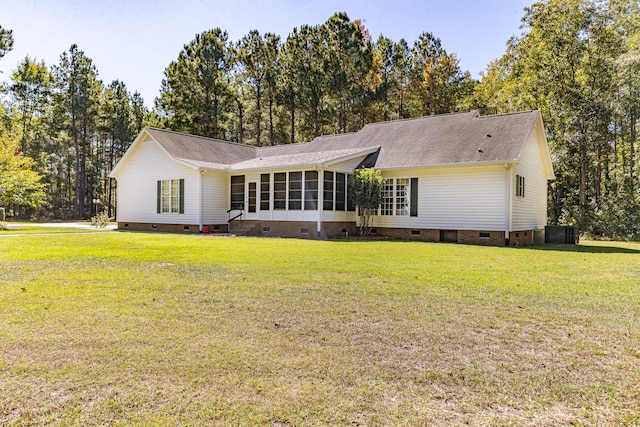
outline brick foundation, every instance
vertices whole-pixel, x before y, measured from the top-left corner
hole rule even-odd
[[[228,224],[208,225],[211,234],[228,232],[238,235],[246,236],[285,237],[311,239],[323,238],[330,239],[354,237],[359,235],[359,229],[354,222],[323,222],[319,237],[317,231],[317,223],[313,221],[278,221],[236,220]],[[372,238],[376,236],[409,241],[441,242],[450,239],[455,243],[494,246],[504,246],[506,242],[503,231],[457,230],[395,228],[375,227],[371,233]],[[199,225],[175,224],[129,223],[118,222],[118,230],[199,233]],[[534,230],[512,231],[509,236],[509,246],[528,246],[536,243]]]
[[[354,222],[324,222],[322,225],[322,237],[331,239],[352,237],[359,235],[359,229]]]
[[[194,233],[200,233],[200,227],[196,224],[175,224],[145,223],[123,222],[118,222],[117,224],[118,230],[145,231],[177,232]],[[228,232],[228,224],[221,224],[219,225],[209,225],[210,229],[210,233],[224,233]]]
[[[371,236],[378,236],[387,237],[395,239],[408,240],[414,240],[430,242],[440,242],[440,231],[433,229],[420,229],[400,228],[396,228],[374,227],[371,232]]]
[[[509,242],[510,246],[530,246],[535,244],[535,230],[526,230],[524,231],[518,231],[510,232],[509,237]]]
[[[504,231],[480,231],[458,230],[458,243],[479,245],[500,246],[504,246],[505,242]]]
[[[354,222],[323,222],[320,237],[317,231],[317,223],[312,221],[270,221],[248,220],[237,220],[230,223],[229,231],[234,234],[248,236],[262,236],[303,238],[307,239],[326,238],[342,238],[357,235],[357,229]]]

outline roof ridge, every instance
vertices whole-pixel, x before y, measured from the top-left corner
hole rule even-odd
[[[348,132],[331,134],[320,135],[315,137],[314,140],[316,139],[329,137],[342,136],[355,134],[359,131],[350,131],[352,132]],[[308,141],[310,142],[314,141],[312,140],[313,141]]]
[[[537,110],[532,110],[520,111],[505,113],[496,114],[484,116],[480,115],[477,118],[481,119],[490,118],[500,117],[513,115],[517,115],[533,113],[540,113],[540,110],[535,109]]]
[[[424,116],[407,118],[400,119],[396,119],[385,121],[364,124],[366,125],[362,128],[369,126],[382,125],[392,123],[412,121],[426,119],[438,118],[446,116],[458,115],[469,114],[474,114],[479,117],[479,110],[470,110],[468,111],[460,112],[456,112],[437,114],[428,115]]]

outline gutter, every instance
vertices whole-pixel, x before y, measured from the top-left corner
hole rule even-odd
[[[512,177],[514,164],[504,163],[505,171],[505,207],[506,211],[505,214],[505,241],[508,241],[510,231],[512,227],[512,207],[513,197],[512,199],[513,181]]]
[[[518,159],[511,159],[513,160],[491,161],[479,161],[455,163],[442,163],[426,165],[417,165],[393,167],[374,167],[376,170],[385,171],[406,170],[423,169],[448,168],[458,167],[477,166],[493,166],[503,165],[506,167],[507,165],[512,166],[518,163]]]
[[[198,171],[198,192],[199,196],[198,211],[198,218],[199,232],[202,232],[203,227],[203,223],[202,219],[203,215],[203,196],[202,189],[203,187],[202,182],[203,176],[207,171],[199,168]]]

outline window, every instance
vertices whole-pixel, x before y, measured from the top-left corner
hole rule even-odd
[[[516,196],[523,197],[525,196],[525,177],[518,175],[516,175]]]
[[[282,210],[286,209],[286,189],[287,185],[286,178],[286,173],[274,173],[274,210]]]
[[[409,216],[409,178],[396,178],[396,184],[395,213],[396,216]]]
[[[171,179],[167,180],[161,180],[157,181],[157,213],[184,213],[184,179]]]
[[[344,210],[355,211],[355,206],[351,197],[348,197],[347,192],[347,175],[339,172],[325,171],[323,177],[323,209],[327,210],[346,211]]]
[[[248,185],[248,212],[253,213],[255,213],[257,209],[257,183],[255,182],[249,182]]]
[[[335,211],[344,211],[346,206],[346,201],[345,194],[346,186],[345,173],[335,173]]]
[[[334,172],[330,171],[324,171],[324,180],[323,185],[324,183],[323,194],[323,210],[333,210],[334,204]]]
[[[260,193],[260,210],[270,210],[270,174],[266,174],[261,174]]]
[[[418,178],[388,178],[383,180],[382,200],[380,214],[392,216],[417,216],[418,206],[417,207],[418,185]]]
[[[231,196],[230,205],[231,209],[242,210],[244,207],[245,178],[243,174],[239,176],[231,176]]]
[[[318,171],[307,171],[303,174],[305,175],[304,210],[317,210],[318,200]]]
[[[289,210],[302,210],[302,172],[289,172],[289,200],[288,204]]]
[[[394,199],[394,179],[386,179],[383,181],[382,200],[381,211],[381,215],[393,215]]]

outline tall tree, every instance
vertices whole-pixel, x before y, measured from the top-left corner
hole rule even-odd
[[[302,113],[300,131],[302,140],[309,140],[322,134],[324,122],[324,106],[327,89],[327,78],[325,62],[326,56],[325,50],[326,32],[320,27],[302,25],[298,31],[296,27],[286,40],[284,47],[285,53],[284,57],[286,61],[285,70],[288,74],[284,77],[289,85],[297,85],[295,92],[297,103],[288,103]],[[295,109],[290,110],[292,117],[295,117]],[[294,97],[288,100],[293,101]]]
[[[442,47],[441,40],[429,32],[421,33],[412,50],[412,77],[413,89],[420,102],[420,115],[448,113],[457,110],[461,97],[468,86],[469,73],[462,73],[459,67],[459,62],[455,54],[450,54]]]
[[[97,78],[97,72],[92,60],[79,50],[77,45],[73,44],[68,51],[61,55],[59,65],[53,68],[56,85],[55,101],[62,121],[60,125],[61,134],[59,140],[62,145],[59,149],[64,150],[65,139],[69,136],[73,149],[73,153],[75,160],[74,179],[73,218],[82,218],[87,216],[89,212],[87,181],[87,166],[88,156],[96,124],[98,99],[101,89],[101,83]]]
[[[381,112],[379,120],[386,121],[390,120],[393,114],[393,109],[391,100],[392,92],[399,85],[393,73],[394,69],[395,46],[392,40],[381,35],[376,42],[374,62],[377,65],[380,78],[380,83],[376,92],[376,101],[379,103]]]
[[[43,61],[37,62],[27,56],[19,63],[17,68],[11,75],[13,83],[10,88],[13,104],[17,111],[17,117],[14,118],[21,130],[22,137],[20,146],[23,153],[28,156],[36,158],[41,155],[46,123],[45,118],[47,110],[50,106],[53,82],[53,77]]]
[[[8,30],[0,26],[0,59],[5,56],[6,53],[13,49],[13,37],[12,30]]]
[[[411,74],[412,54],[407,42],[402,38],[398,43],[394,44],[393,65],[392,71],[394,80],[397,82],[396,99],[396,118],[401,119],[414,116],[408,107],[408,102],[411,79]]]
[[[300,110],[301,96],[300,87],[296,79],[297,69],[296,64],[297,44],[292,41],[288,38],[282,49],[280,72],[276,79],[276,97],[278,104],[284,108],[287,112],[288,118],[288,143],[296,143],[297,128],[296,124],[299,119],[296,114]]]
[[[15,135],[11,135],[0,125],[0,206],[11,208],[22,207],[35,207],[43,203],[45,194],[46,185],[41,182],[42,176],[33,170],[33,160],[23,155],[20,150],[19,138]]]
[[[364,27],[358,22],[350,20],[346,13],[336,13],[323,24],[321,28],[322,33],[326,40],[327,47],[325,51],[324,66],[324,74],[327,79],[327,94],[335,111],[335,125],[334,132],[341,133],[356,130],[363,126],[362,120],[356,120],[354,125],[350,116],[358,109],[362,110],[367,91],[368,75],[372,68],[373,58],[373,47]]]
[[[142,99],[138,93],[130,94],[123,82],[115,80],[103,91],[100,104],[101,144],[97,145],[95,154],[99,181],[94,191],[95,197],[99,198],[106,209],[108,217],[112,216],[115,203],[115,188],[113,180],[108,176],[118,160],[121,158],[143,126],[145,108],[143,104]]]
[[[156,104],[170,127],[176,130],[183,131],[198,135],[216,138],[224,138],[225,124],[230,92],[229,73],[232,65],[227,32],[217,28],[197,35],[180,53],[177,60],[171,63],[165,71],[165,77],[162,82],[160,97],[156,100]]]
[[[280,56],[281,52],[281,41],[280,36],[268,32],[265,36],[265,44],[266,60],[269,65],[266,70],[265,79],[265,94],[267,99],[268,107],[269,135],[269,139],[270,145],[276,145],[276,129],[275,127],[276,103],[278,96],[278,76],[282,69]]]
[[[635,178],[630,155],[637,144],[634,119],[637,115],[637,72],[634,47],[640,38],[637,24],[638,4],[632,0],[601,2],[594,0],[550,0],[536,3],[525,9],[523,20],[523,34],[510,40],[505,55],[491,64],[474,94],[470,105],[484,105],[485,111],[497,113],[539,108],[543,115],[554,160],[556,179],[551,185],[550,221],[578,224],[584,232],[628,237],[640,232],[640,203],[634,187]]]
[[[262,146],[262,100],[268,90],[273,90],[273,85],[275,81],[275,73],[278,50],[279,38],[273,34],[268,33],[263,36],[256,30],[252,30],[244,37],[240,41],[237,46],[237,64],[240,69],[240,75],[243,81],[245,81],[251,90],[255,103],[255,115],[254,119],[255,127],[255,142],[257,146]],[[270,140],[273,144],[272,112],[270,110]],[[270,100],[273,100],[273,93],[268,93]],[[268,106],[272,109],[272,102]]]
[[[0,26],[0,60],[6,55],[6,53],[13,49],[13,39],[12,30],[8,30]],[[0,92],[4,88],[0,82]],[[2,107],[2,104],[0,104],[0,107]],[[2,112],[1,108],[0,112]]]

